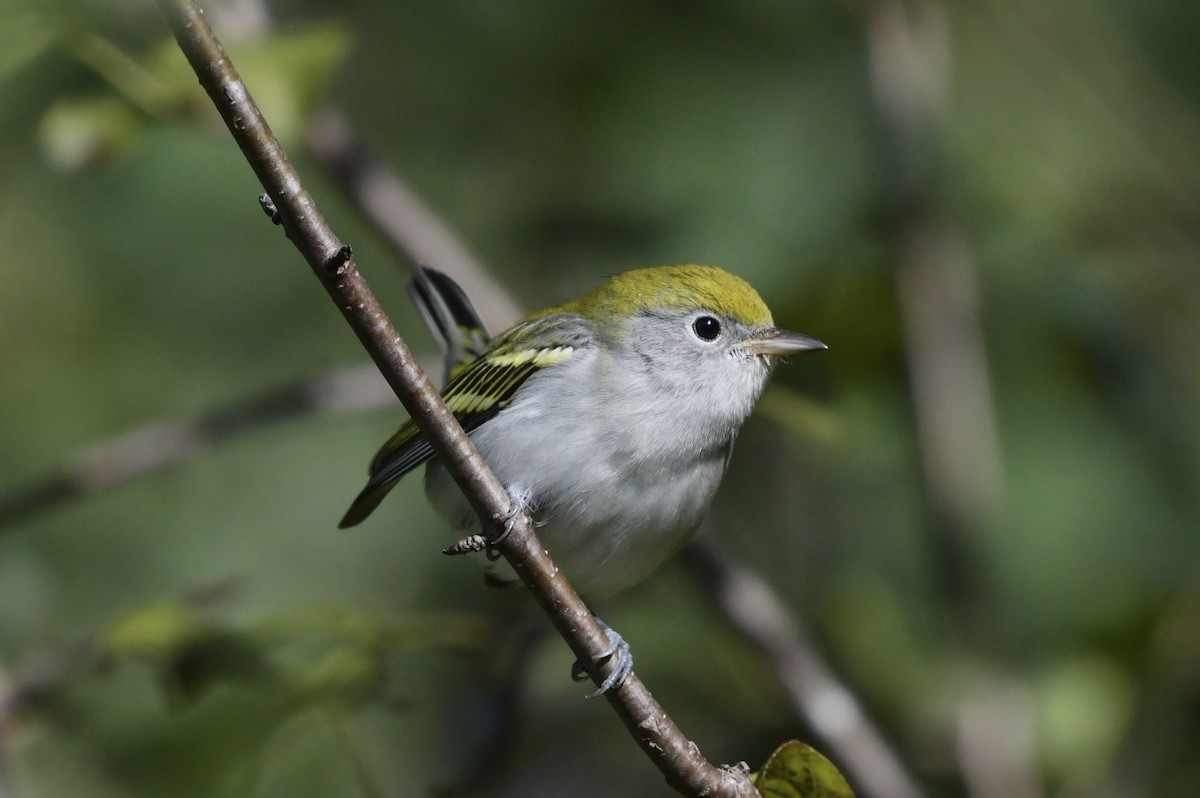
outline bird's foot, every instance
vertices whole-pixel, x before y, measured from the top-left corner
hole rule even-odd
[[[621,635],[597,617],[595,619],[608,638],[610,646],[597,660],[597,664],[616,657],[616,663],[613,669],[596,690],[586,697],[595,698],[621,685],[633,670],[633,659],[630,646]],[[584,681],[589,678],[587,668],[578,659],[572,666],[571,677],[574,681]]]
[[[490,538],[483,534],[474,534],[457,541],[443,550],[446,555],[458,555],[476,553],[484,550],[489,560],[496,561],[501,555],[495,549],[511,532],[518,518],[531,507],[531,498],[528,490],[511,488],[507,489],[510,500],[510,509],[502,520],[502,530],[496,537]]]

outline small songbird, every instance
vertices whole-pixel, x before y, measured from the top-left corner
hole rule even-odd
[[[411,286],[416,302],[447,353],[449,380],[442,392],[444,400],[521,511],[532,513],[540,540],[579,593],[589,600],[608,597],[642,580],[684,545],[699,526],[729,462],[736,434],[761,394],[777,357],[827,348],[817,339],[773,327],[772,315],[756,291],[740,278],[712,266],[682,265],[634,270],[619,274],[581,298],[530,315],[490,341],[468,299],[444,274],[425,268]],[[371,463],[369,481],[341,520],[342,528],[360,524],[404,475],[427,460],[426,493],[434,507],[460,529],[480,523],[411,419],[386,442]]]

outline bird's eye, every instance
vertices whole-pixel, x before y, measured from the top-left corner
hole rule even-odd
[[[694,321],[692,327],[696,335],[703,341],[713,341],[721,334],[721,325],[718,320],[710,316],[701,316]]]

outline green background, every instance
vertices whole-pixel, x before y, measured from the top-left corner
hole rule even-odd
[[[675,262],[717,263],[755,284],[783,325],[824,339],[831,351],[785,363],[743,433],[709,530],[777,589],[931,795],[1193,796],[1200,793],[1200,61],[1200,12],[1184,0],[924,3],[702,2],[278,2],[256,23],[209,15],[321,206],[407,338],[433,352],[402,288],[407,273],[305,150],[304,127],[319,105],[339,108],[371,151],[405,178],[527,310],[566,300],[622,269]],[[394,408],[307,416],[249,434],[140,481],[25,516],[0,528],[0,692],[38,678],[53,687],[0,728],[0,795],[414,795],[454,778],[488,731],[488,689],[507,657],[485,654],[487,618],[518,612],[528,597],[484,590],[474,564],[438,553],[452,537],[408,479],[362,529],[334,529],[375,448],[403,415]],[[303,261],[257,207],[258,186],[148,2],[1,2],[0,38],[0,497],[33,483],[97,442],[153,421],[194,416],[296,380],[367,360]],[[789,710],[766,665],[729,628],[675,564],[602,612],[634,645],[639,674],[711,760],[759,762],[791,736],[832,751]],[[499,795],[658,795],[667,790],[606,707],[566,679],[571,655],[556,637],[534,651],[523,720]],[[137,645],[112,631],[120,617],[191,597],[204,618],[135,615]],[[941,434],[955,467],[938,479],[920,442]],[[942,302],[964,278],[979,327]],[[978,369],[964,386],[945,357],[961,343]],[[179,662],[175,635],[200,635],[199,664]],[[957,425],[952,411],[982,396],[983,423]],[[922,346],[909,321],[925,312],[943,327]],[[926,406],[922,384],[949,404]]]

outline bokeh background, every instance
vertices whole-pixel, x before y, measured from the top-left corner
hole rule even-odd
[[[335,107],[372,154],[402,177],[525,310],[561,301],[628,267],[689,261],[722,264],[759,288],[780,324],[824,339],[831,351],[784,364],[743,434],[707,532],[773,586],[928,796],[1194,796],[1200,793],[1200,141],[1200,12],[1185,0],[750,2],[220,2],[209,15],[312,191],[406,337],[433,354],[402,287],[408,271],[306,144],[319,110]],[[494,689],[513,660],[511,624],[529,598],[484,589],[474,564],[440,555],[450,536],[409,479],[362,529],[334,529],[375,448],[402,416],[368,379],[362,400],[255,424],[169,468],[86,495],[15,506],[94,444],[148,425],[236,407],[285,385],[364,364],[366,357],[300,258],[257,207],[254,178],[202,95],[152,3],[108,0],[0,0],[0,492],[6,512],[0,531],[0,796],[418,795],[461,776],[496,729]],[[633,643],[640,675],[711,760],[761,762],[783,739],[802,738],[833,754],[789,704],[761,656],[738,637],[685,570],[674,564],[602,613]],[[510,752],[486,766],[495,795],[660,795],[668,791],[603,703],[583,700],[562,641],[546,637],[532,649]]]

